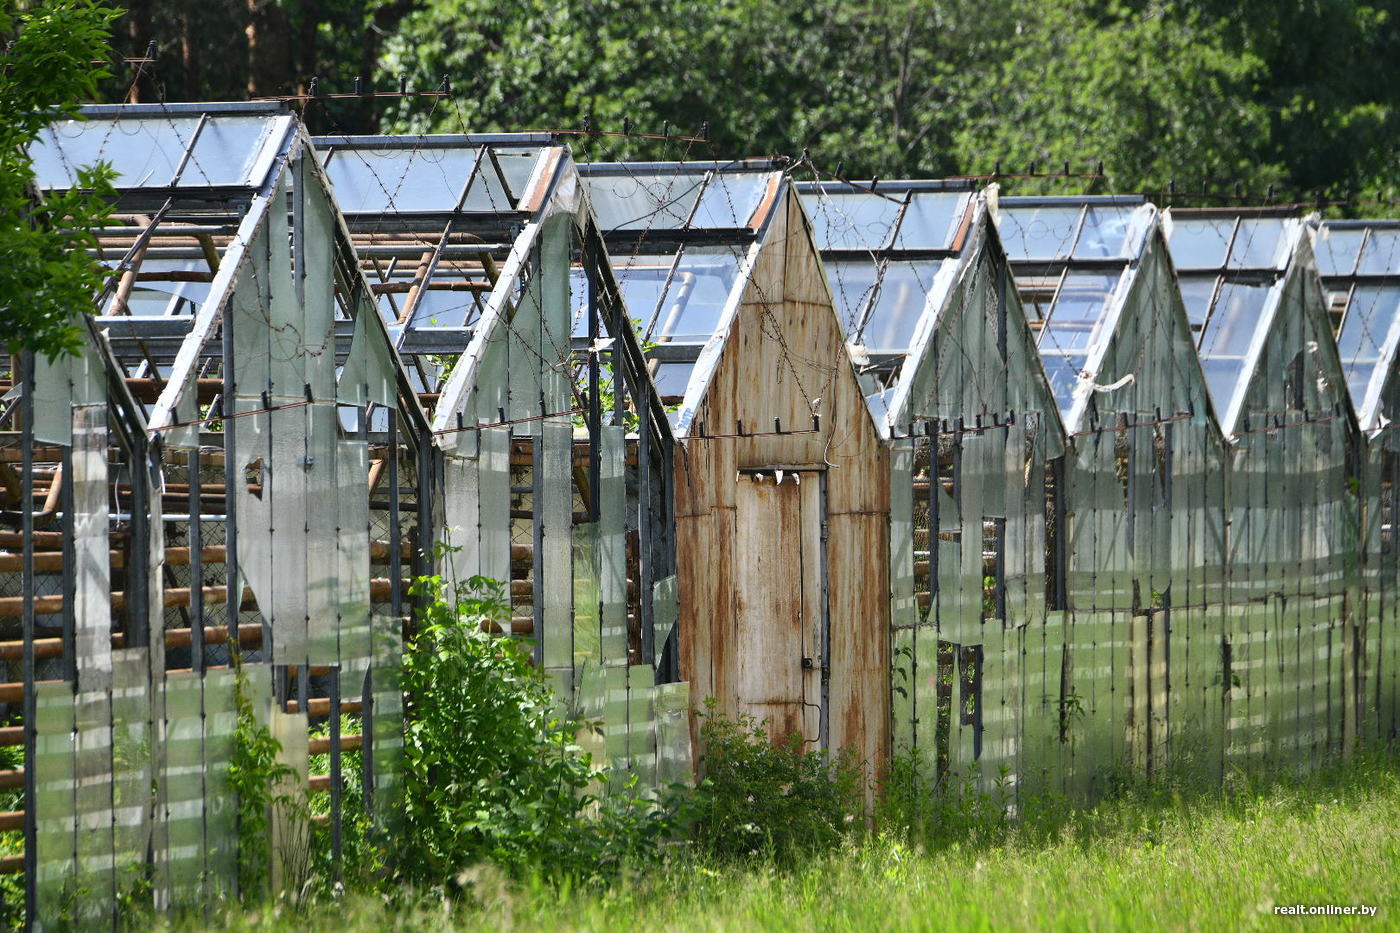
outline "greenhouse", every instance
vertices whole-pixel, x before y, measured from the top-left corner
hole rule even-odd
[[[38,811],[26,819],[25,871],[41,914],[75,883],[104,893],[83,903],[101,917],[130,883],[95,846],[112,845],[110,833],[89,833],[118,812],[145,844],[128,839],[115,849],[124,858],[148,859],[157,904],[200,903],[236,886],[236,867],[227,854],[237,837],[225,783],[238,695],[244,696],[281,744],[285,761],[324,796],[336,857],[339,849],[344,757],[358,751],[366,779],[363,804],[385,821],[393,815],[401,718],[397,660],[408,597],[404,577],[427,569],[432,550],[428,422],[401,371],[358,267],[303,128],[275,105],[89,108],[86,121],[54,124],[32,152],[40,186],[57,191],[74,183],[74,167],[105,157],[116,170],[113,215],[98,237],[99,260],[112,269],[94,321],[110,353],[109,399],[149,451],[148,459],[101,475],[117,508],[98,515],[87,536],[127,534],[144,523],[121,499],[150,482],[149,560],[133,567],[125,553],[89,545],[53,569],[88,581],[84,599],[119,605],[141,588],[162,631],[126,668],[144,665],[140,690],[107,676],[90,686],[80,681],[35,709],[25,776]],[[110,633],[65,631],[51,652],[109,668],[119,614]],[[93,759],[62,737],[66,715],[137,743]],[[66,769],[90,789],[72,811],[44,814]],[[122,567],[126,590],[95,593],[92,584]],[[308,774],[312,751],[328,756],[330,774]],[[275,862],[275,884],[296,884],[288,867]],[[129,754],[139,754],[147,779],[133,779]],[[24,626],[26,656],[44,632]],[[49,489],[61,495],[62,470],[53,472]],[[241,648],[241,666],[230,665],[232,645]]]
[[[479,575],[509,583],[510,634],[531,638],[536,663],[550,674],[562,703],[605,725],[605,758],[649,787],[690,773],[686,687],[676,682],[674,528],[671,513],[671,432],[618,293],[602,241],[569,151],[544,135],[321,138],[316,144],[346,217],[357,255],[413,383],[432,412],[435,444],[443,453],[439,516],[445,568],[459,582]]]
[[[1369,742],[1396,734],[1400,724],[1400,644],[1395,595],[1398,571],[1393,527],[1396,489],[1400,479],[1400,459],[1397,455],[1396,355],[1400,348],[1400,223],[1393,221],[1319,221],[1311,217],[1310,232],[1352,402],[1363,438],[1360,483],[1362,617],[1355,620],[1361,664],[1356,674],[1357,742]]]
[[[1167,213],[1170,244],[1216,412],[1230,445],[1228,536],[1229,583],[1225,633],[1231,679],[1240,682],[1228,692],[1227,761],[1235,763],[1265,755],[1282,767],[1315,766],[1354,724],[1342,705],[1356,700],[1342,674],[1342,655],[1358,648],[1354,632],[1358,595],[1357,428],[1303,219],[1258,212],[1172,210]]]
[[[1059,662],[1045,669],[1045,612],[1057,605],[1045,585],[1058,579],[1047,528],[1054,529],[1056,479],[1063,467],[1064,431],[989,210],[997,191],[972,193],[951,182],[881,182],[876,192],[863,183],[806,185],[803,201],[813,216],[833,292],[846,296],[847,331],[863,359],[870,405],[892,449],[890,533],[895,741],[945,773],[959,776],[1006,767],[1017,793],[1033,773],[1044,769],[1036,726],[1054,724],[1045,741],[1058,737]],[[940,719],[940,707],[958,712]]]
[[[392,841],[402,818],[405,648],[431,604],[414,579],[436,575],[505,598],[480,629],[525,643],[567,720],[617,792],[644,796],[705,769],[698,710],[754,716],[766,734],[859,762],[870,801],[893,756],[1017,806],[1043,793],[1097,799],[1118,767],[1148,777],[1177,771],[1218,782],[1231,768],[1302,773],[1400,729],[1399,566],[1392,527],[1400,465],[1400,223],[1324,220],[1287,209],[1159,209],[1140,195],[1013,197],[966,180],[796,182],[801,165],[781,160],[577,164],[562,133],[317,137],[281,103],[97,106],[47,129],[30,151],[43,192],[71,191],[80,166],[107,158],[117,173],[111,211],[91,247],[106,276],[73,357],[15,356],[0,401],[0,661],[0,746],[24,753],[0,787],[23,791],[23,809],[0,814],[0,831],[23,838],[0,872],[23,875],[30,917],[58,916],[81,889],[83,923],[104,923],[132,896],[174,909],[237,894],[240,835],[231,768],[242,709],[268,731],[307,811],[270,807],[272,891],[296,890],[309,871],[298,845],[334,874],[362,826]]]
[[[753,163],[672,165],[594,164],[583,167],[587,191],[597,210],[631,315],[650,344],[655,367],[675,366],[684,378],[657,375],[662,395],[677,396],[676,513],[682,672],[696,697],[716,697],[722,712],[755,714],[775,739],[794,732],[832,752],[849,749],[871,768],[879,768],[888,748],[888,585],[885,571],[888,458],[851,366],[807,218],[788,178],[772,168]]]

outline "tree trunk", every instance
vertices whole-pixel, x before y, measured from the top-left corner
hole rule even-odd
[[[269,96],[286,93],[291,89],[290,75],[291,59],[289,26],[285,10],[273,0],[247,0],[248,18],[246,29],[248,40],[248,72],[246,86],[249,97]]]

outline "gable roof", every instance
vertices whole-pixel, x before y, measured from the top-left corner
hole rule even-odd
[[[1202,365],[1223,432],[1230,437],[1242,430],[1250,409],[1275,411],[1290,407],[1316,411],[1350,406],[1342,366],[1334,343],[1304,221],[1282,212],[1217,210],[1167,211],[1164,223],[1192,328],[1196,331]],[[1301,359],[1307,374],[1284,371]]]
[[[1360,427],[1369,433],[1376,434],[1396,419],[1394,402],[1397,380],[1396,358],[1400,350],[1400,220],[1313,221],[1309,222],[1318,271],[1328,295],[1329,312],[1336,321],[1338,350]]]

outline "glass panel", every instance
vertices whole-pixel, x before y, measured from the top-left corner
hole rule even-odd
[[[464,148],[440,149],[340,149],[335,152],[327,165],[337,203],[345,213],[418,212],[455,211],[461,194],[477,158],[477,150]]]
[[[637,256],[621,260],[614,260],[615,273],[620,290],[627,307],[627,312],[643,334],[649,330],[668,275],[675,257],[667,254],[650,256]],[[586,321],[582,332],[586,334]]]
[[[1354,403],[1359,406],[1363,402],[1365,391],[1375,367],[1379,361],[1388,333],[1400,311],[1400,288],[1376,286],[1357,286],[1343,320],[1338,340],[1338,348]]]
[[[941,249],[950,247],[963,217],[970,194],[963,192],[923,192],[914,194],[901,222],[895,241],[896,248],[909,249]]]
[[[1205,278],[1195,277],[1188,278],[1183,277],[1180,282],[1180,288],[1188,320],[1193,328],[1199,330],[1204,326],[1209,314],[1210,304],[1216,285],[1216,276],[1210,276]]]
[[[1108,205],[1104,206],[1090,206],[1087,210],[1083,227],[1074,250],[1074,259],[1090,259],[1128,258],[1129,252],[1137,244],[1129,242],[1129,232],[1136,208],[1129,206]]]
[[[693,227],[735,228],[746,227],[763,196],[769,177],[769,173],[717,173],[706,186],[694,218]]]
[[[421,293],[415,313],[413,323],[415,327],[464,327],[473,325],[478,317],[478,309],[472,292],[441,289],[427,289]]]
[[[575,337],[586,337],[588,333],[587,309],[588,305],[587,284],[586,273],[580,265],[575,265],[570,268],[569,279],[569,290],[572,305],[571,318],[571,335]]]
[[[1237,363],[1247,351],[1258,321],[1271,290],[1269,286],[1226,282],[1222,287],[1200,341],[1200,352],[1203,359],[1224,356],[1233,357]],[[1225,399],[1216,399],[1223,404]]]
[[[1215,406],[1217,416],[1223,419],[1227,416],[1226,411],[1233,397],[1236,386],[1243,372],[1241,360],[1237,358],[1203,358],[1201,363],[1210,396]]]
[[[1042,360],[1051,390],[1062,413],[1067,413],[1071,405],[1073,392],[1086,358],[1077,354],[1064,355],[1052,352],[1042,352]]]
[[[890,240],[890,233],[901,207],[901,201],[879,195],[859,192],[841,192],[803,195],[804,206],[812,220],[814,235],[819,249],[880,249]]]
[[[172,179],[198,119],[187,117],[166,120],[142,120],[62,121],[43,130],[31,150],[37,183],[44,188],[69,188],[76,180],[76,169],[100,161],[107,161],[117,173],[115,187],[164,186]]]
[[[1230,255],[1229,265],[1233,268],[1278,268],[1286,263],[1286,258],[1279,255],[1284,243],[1284,221],[1277,218],[1243,218],[1240,223]]]
[[[1095,274],[1071,274],[1066,277],[1051,308],[1049,319],[1041,331],[1040,346],[1061,351],[1087,351],[1098,323],[1113,296],[1119,276]]]
[[[1363,252],[1357,274],[1369,275],[1400,274],[1400,230],[1372,228]]]
[[[937,264],[902,262],[893,262],[885,270],[876,302],[862,331],[861,342],[870,349],[907,351],[914,330],[923,311],[928,288],[937,270]]]
[[[663,175],[590,175],[584,180],[599,226],[603,229],[673,229],[685,226],[700,196],[704,175],[696,173]]]
[[[1335,229],[1324,225],[1320,234],[1316,239],[1316,256],[1319,272],[1322,276],[1351,275],[1356,261],[1366,230],[1358,228]]]
[[[1169,243],[1169,247],[1173,262],[1178,269],[1201,268],[1218,268],[1223,266],[1235,225],[1235,219],[1216,220],[1187,218],[1174,221]]]
[[[658,396],[678,398],[684,396],[694,364],[687,362],[675,362],[669,361],[657,364],[653,379]]]
[[[998,220],[998,230],[1008,257],[1012,260],[1049,260],[1067,257],[1073,245],[1082,209],[1078,206],[1002,208]]]
[[[845,333],[852,334],[859,324],[860,314],[873,289],[877,271],[877,263],[873,261],[855,261],[851,262],[827,261],[826,266],[829,283],[837,305],[838,317]]]
[[[501,174],[497,172],[488,159],[473,177],[466,196],[463,200],[462,207],[464,211],[496,213],[514,210],[515,203],[506,191]]]
[[[496,148],[494,153],[511,193],[517,201],[523,197],[541,150],[537,148],[518,149],[514,148]]]
[[[31,150],[38,182],[42,188],[68,188],[76,179],[76,168],[104,160],[117,171],[116,187],[169,186],[199,123],[199,115],[171,115],[158,119],[132,119],[59,122],[43,130]],[[245,185],[259,181],[248,177],[261,152],[273,118],[265,116],[227,116],[210,118],[202,129],[180,181],[180,186]]]
[[[190,160],[180,179],[180,187],[254,184],[260,180],[248,177],[263,149],[261,142],[273,124],[265,116],[224,116],[211,118],[200,132]]]
[[[705,342],[714,333],[731,291],[738,277],[738,258],[734,249],[727,247],[692,247],[682,254],[651,333],[651,339],[684,342]]]

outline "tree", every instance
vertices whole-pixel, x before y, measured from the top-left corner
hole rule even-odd
[[[1255,98],[1255,90],[1268,78],[1265,63],[1249,51],[1229,48],[1222,23],[1209,22],[1182,3],[1153,1],[1139,9],[1113,3],[1101,12],[1092,0],[1063,4],[1022,3],[996,57],[1000,64],[987,70],[980,95],[965,103],[954,147],[983,172],[1002,159],[1010,171],[1023,171],[1031,161],[1055,167],[1067,161],[1081,170],[1102,160],[1108,173],[1107,188],[1114,191],[1163,190],[1173,178],[1197,183],[1216,178],[1218,188],[1236,180],[1259,192],[1284,179],[1285,166],[1269,158],[1269,110]]]
[[[81,333],[74,324],[75,314],[92,310],[94,297],[103,282],[103,271],[87,251],[96,245],[92,232],[109,214],[106,196],[111,193],[110,170],[100,164],[79,169],[76,189],[44,195],[38,190],[27,149],[53,121],[76,116],[80,98],[93,96],[106,69],[99,62],[106,57],[109,30],[114,14],[93,0],[52,0],[16,17],[13,0],[0,11],[0,34],[14,36],[0,71],[0,257],[0,341],[13,353],[26,348],[51,356],[77,350]]]

